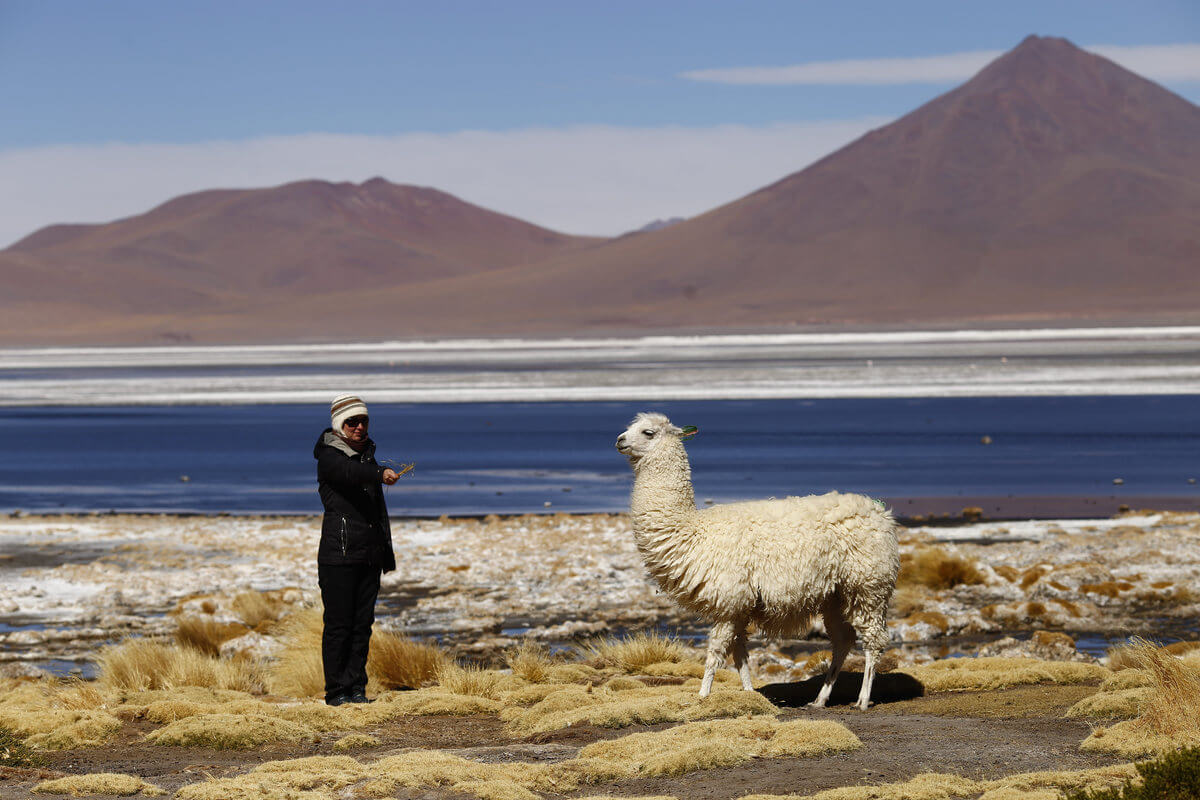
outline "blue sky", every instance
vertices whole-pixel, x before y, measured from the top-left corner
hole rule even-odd
[[[783,176],[958,84],[996,53],[1011,48],[1029,33],[1065,36],[1082,47],[1119,46],[1127,50],[1099,51],[1200,103],[1200,1],[1058,2],[643,2],[240,2],[0,0],[0,188],[0,247],[49,222],[102,221],[146,210],[176,194],[217,186],[266,186],[307,177],[360,181],[378,174],[397,182],[433,185],[480,204],[569,232],[614,234],[659,217],[695,214]]]

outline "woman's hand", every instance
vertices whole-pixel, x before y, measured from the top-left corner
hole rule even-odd
[[[386,468],[382,476],[382,482],[388,486],[395,484],[399,478],[399,474],[394,470],[390,468]]]

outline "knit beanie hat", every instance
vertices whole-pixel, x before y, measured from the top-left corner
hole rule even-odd
[[[331,404],[331,421],[334,432],[341,434],[343,424],[347,419],[357,416],[369,416],[367,405],[355,394],[343,394],[334,398]]]

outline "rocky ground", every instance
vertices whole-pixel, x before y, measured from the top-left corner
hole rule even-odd
[[[863,744],[859,749],[817,757],[756,759],[729,767],[698,770],[681,775],[619,780],[597,788],[544,797],[619,796],[732,799],[756,794],[805,796],[836,787],[896,783],[926,772],[960,775],[980,782],[1045,770],[1081,770],[1126,763],[1128,759],[1080,751],[1079,744],[1091,732],[1089,723],[1062,717],[1068,706],[1096,690],[1095,684],[1075,686],[1029,686],[969,695],[967,700],[949,708],[943,695],[879,704],[864,714],[845,704],[823,710],[787,709],[779,719],[833,720],[849,728]],[[103,747],[47,752],[45,765],[37,769],[0,770],[0,798],[26,798],[38,782],[69,774],[109,772],[135,775],[169,792],[206,779],[235,777],[264,762],[328,755],[340,733],[302,744],[271,743],[251,751],[190,747],[163,747],[145,743],[141,738],[156,725],[127,725],[117,738]],[[556,763],[575,757],[583,746],[602,739],[667,728],[661,724],[619,730],[587,724],[513,740],[494,714],[459,717],[417,717],[368,729],[378,743],[353,752],[358,761],[376,760],[414,748],[439,750],[482,763]],[[444,789],[398,790],[385,796],[417,800],[451,800],[468,796]],[[283,793],[261,797],[299,797]]]
[[[669,730],[672,723],[651,721],[616,726],[585,721],[530,735],[514,729],[507,709],[524,714],[542,690],[528,685],[526,698],[485,713],[386,712],[337,729],[312,722],[321,704],[284,698],[236,701],[304,717],[317,733],[293,742],[274,740],[241,750],[155,744],[146,736],[172,723],[106,697],[104,706],[122,722],[99,746],[45,750],[39,767],[0,767],[0,798],[27,797],[43,780],[104,772],[125,773],[185,798],[197,787],[233,791],[219,780],[240,779],[267,762],[333,756],[348,730],[371,737],[353,751],[339,778],[297,778],[236,797],[315,799],[344,796],[521,798],[598,797],[752,798],[756,795],[809,795],[831,788],[896,783],[933,771],[963,778],[957,793],[927,796],[1050,800],[1064,783],[1012,776],[1044,770],[1099,770],[1101,784],[1128,774],[1128,758],[1080,746],[1103,720],[1066,714],[1115,675],[1094,664],[1108,641],[1134,634],[1163,639],[1194,639],[1200,607],[1200,514],[1134,513],[1111,519],[912,526],[902,536],[902,577],[890,621],[894,644],[871,709],[863,713],[846,704],[856,693],[853,661],[829,709],[808,709],[825,642],[818,628],[809,638],[755,643],[753,665],[759,690],[778,722],[827,721],[843,725],[862,743],[853,749],[803,756],[752,757],[664,774],[612,778],[567,792],[466,783],[384,788],[347,776],[420,751],[527,770],[584,761],[584,749],[600,741]],[[0,519],[0,665],[15,696],[56,709],[55,692],[83,692],[46,683],[42,667],[87,669],[101,644],[132,636],[172,636],[185,618],[247,626],[247,632],[225,641],[220,650],[269,660],[278,644],[269,626],[253,631],[236,597],[251,589],[293,609],[315,603],[316,518],[98,515]],[[395,521],[399,569],[385,577],[379,616],[385,629],[436,639],[461,659],[495,663],[506,648],[531,639],[555,649],[582,640],[649,628],[701,632],[699,621],[682,615],[645,577],[624,515],[549,516]],[[1029,656],[1074,663],[1084,677],[937,684],[933,670],[966,662],[959,658],[921,667],[945,655]],[[612,696],[627,689],[596,672],[565,695],[590,704],[592,688]],[[634,676],[651,692],[688,678]],[[421,693],[391,692],[372,705],[381,708]]]
[[[1070,633],[1086,654],[1102,654],[1108,642],[1134,633],[1169,640],[1195,637],[1200,607],[1200,515],[1164,511],[1093,520],[1051,520],[910,527],[901,539],[905,565],[890,624],[900,660],[977,651],[1011,635],[1023,641],[1035,629]],[[237,620],[226,600],[242,590],[290,590],[290,602],[309,605],[317,600],[315,554],[319,521],[310,517],[99,515],[0,518],[0,663],[45,665],[86,670],[98,644],[132,635],[172,634],[177,623],[172,611],[207,614],[215,621]],[[482,519],[397,520],[393,529],[399,568],[384,577],[378,613],[383,627],[420,637],[434,637],[461,654],[486,659],[527,635],[557,646],[588,637],[658,626],[685,636],[704,633],[701,621],[685,616],[645,577],[625,515],[547,515]],[[756,667],[783,666],[824,646],[819,627],[810,639],[759,643]],[[230,647],[269,648],[270,643],[251,637]]]

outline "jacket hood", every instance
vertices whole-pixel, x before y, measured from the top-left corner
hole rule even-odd
[[[360,453],[351,447],[330,428],[326,428],[318,438],[313,451],[314,458],[319,458],[321,449],[327,447],[335,449],[350,457],[357,457]],[[375,447],[373,440],[368,438],[366,447],[361,453],[373,454]]]

